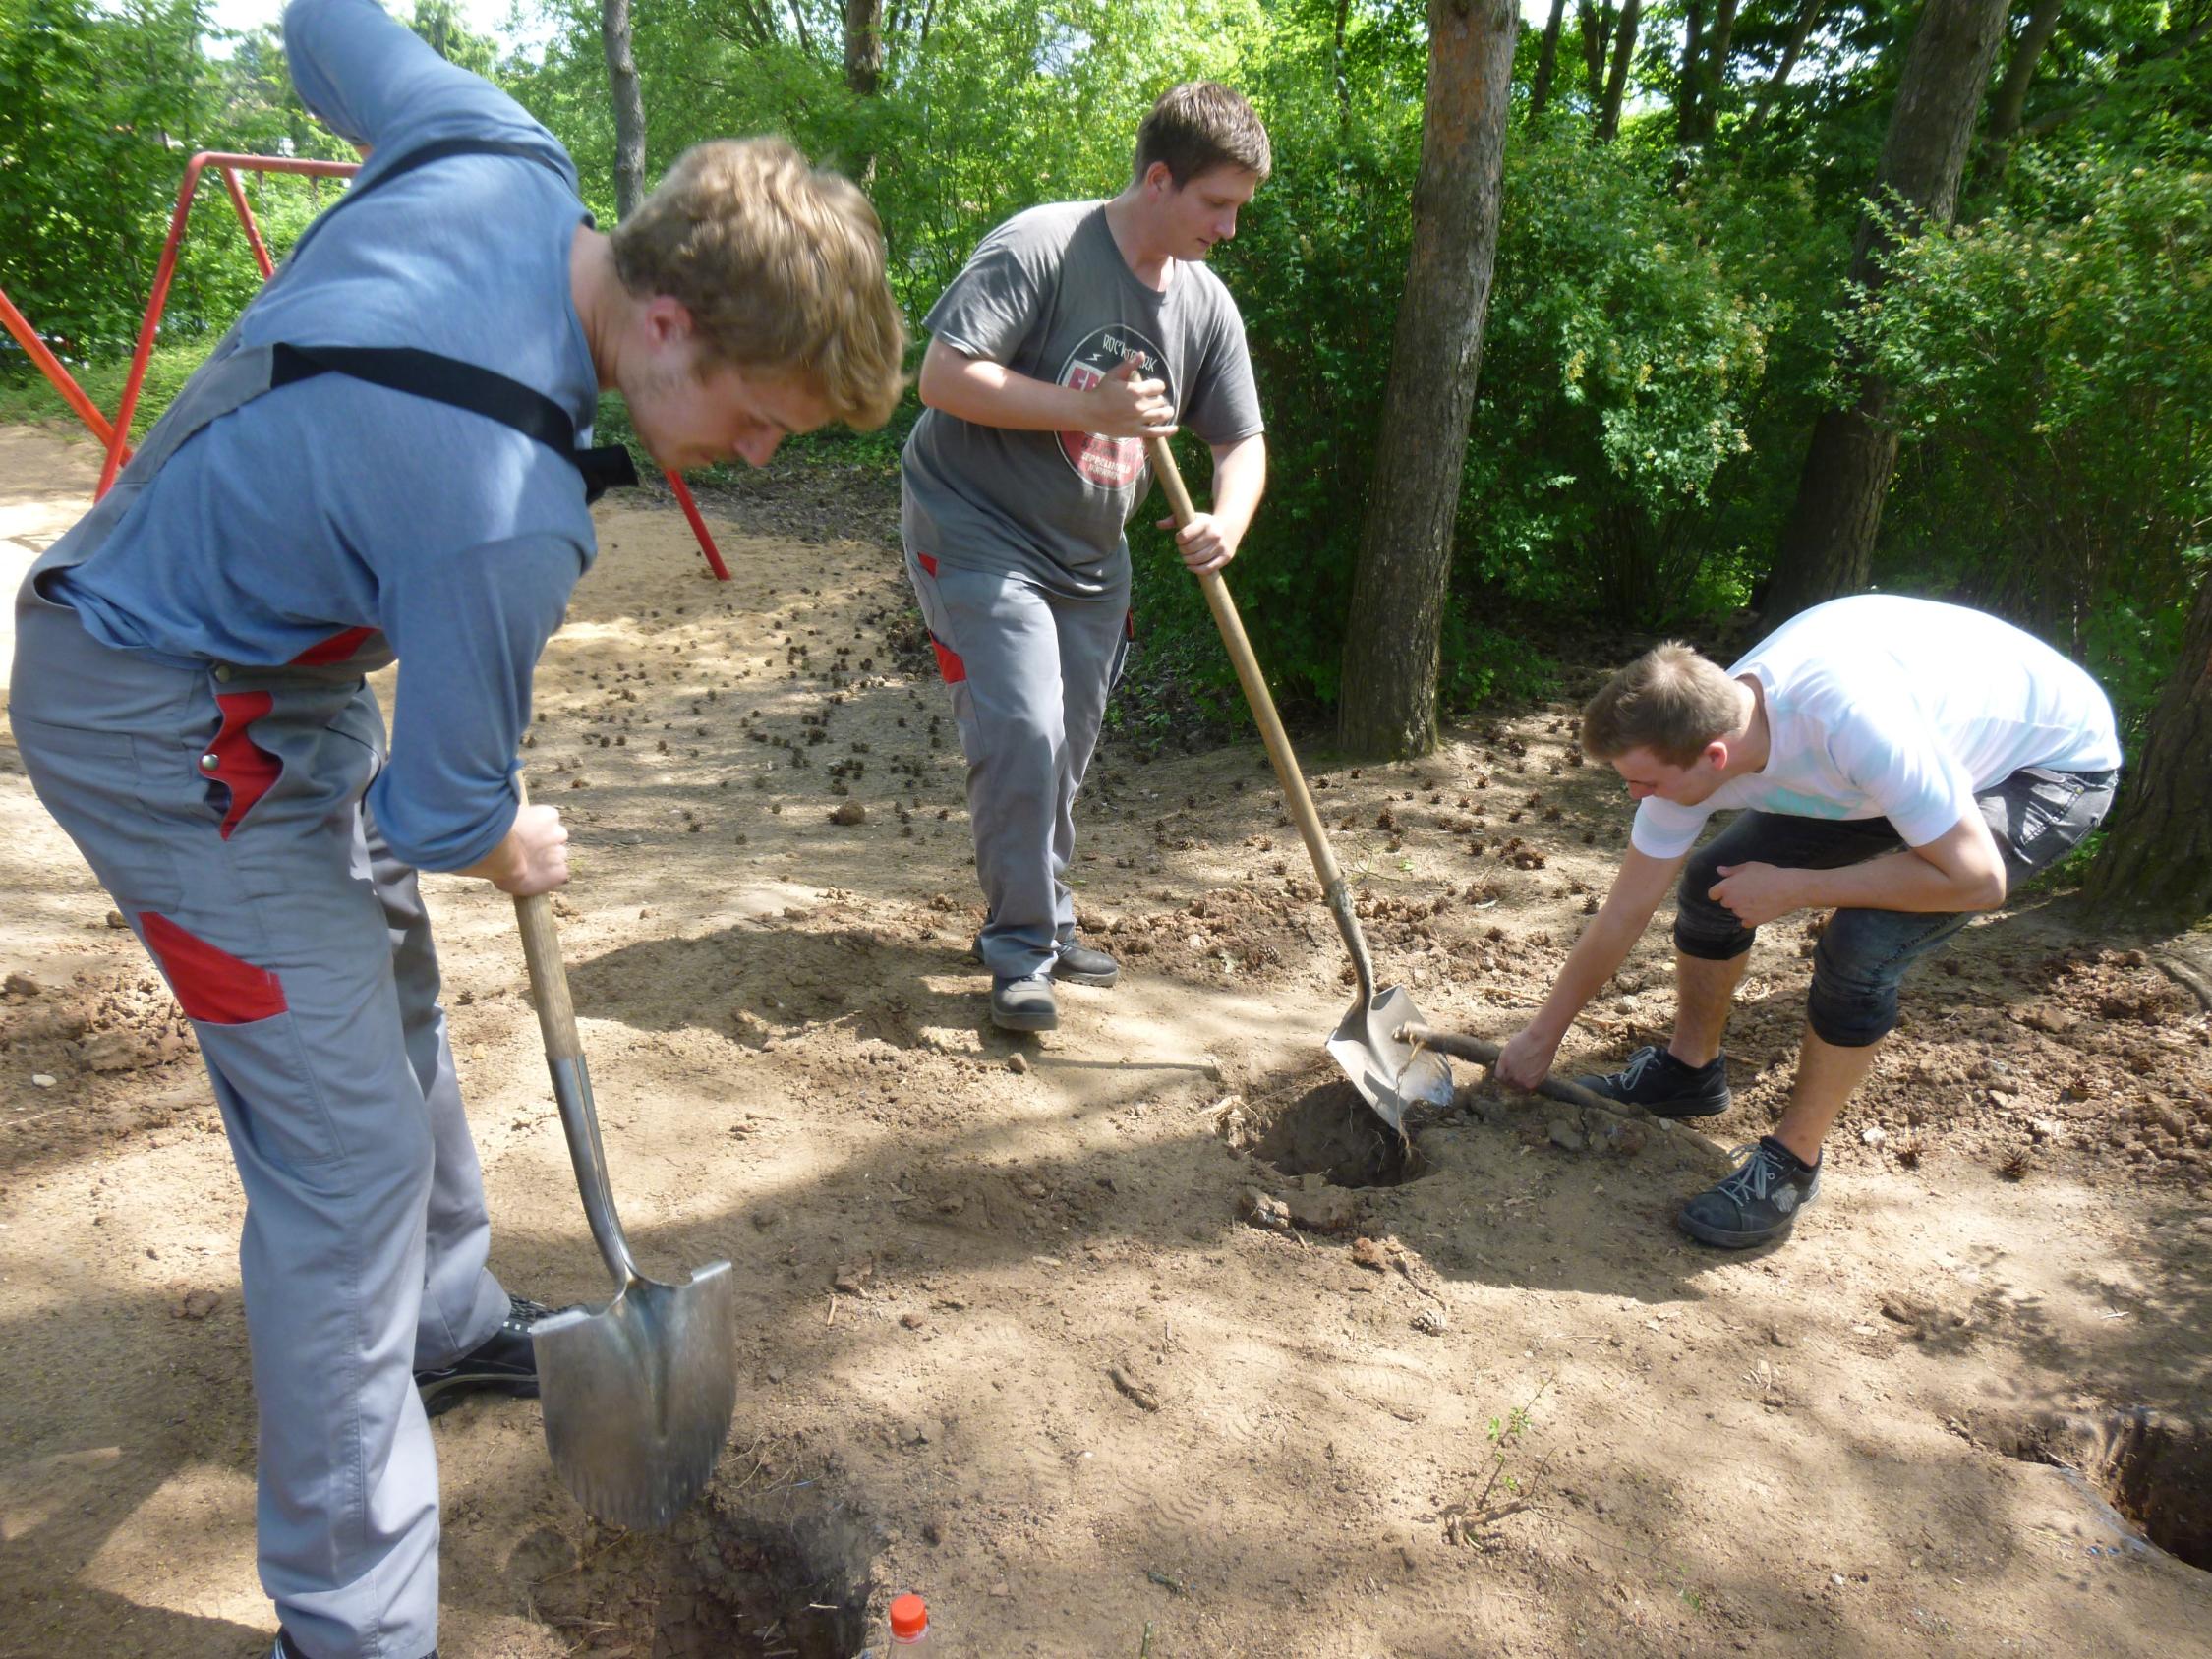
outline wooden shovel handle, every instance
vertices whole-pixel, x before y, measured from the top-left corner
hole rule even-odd
[[[1198,574],[1199,584],[1253,715],[1274,770],[1300,832],[1325,889],[1342,883],[1342,875],[1236,607],[1218,569]],[[1178,530],[1197,516],[1167,439],[1155,436],[1144,440],[1149,464],[1166,494]]]
[[[550,893],[514,898],[517,921],[522,940],[533,1003],[537,1011],[549,1060],[576,1060],[583,1054]],[[528,807],[527,785],[518,772],[515,780],[519,806]]]

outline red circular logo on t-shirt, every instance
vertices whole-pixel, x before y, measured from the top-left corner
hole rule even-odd
[[[1156,344],[1135,329],[1116,323],[1096,329],[1071,352],[1060,373],[1059,384],[1088,391],[1117,370],[1127,360],[1135,359],[1135,377],[1166,380],[1171,404],[1176,395],[1163,351]],[[1145,464],[1143,441],[1080,431],[1062,431],[1059,435],[1062,452],[1077,475],[1092,485],[1111,489],[1126,489],[1135,484]]]

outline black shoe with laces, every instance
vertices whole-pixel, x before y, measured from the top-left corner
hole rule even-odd
[[[1678,1225],[1696,1240],[1723,1248],[1747,1248],[1787,1236],[1799,1213],[1819,1195],[1820,1164],[1807,1165],[1771,1134],[1742,1152],[1742,1160],[1735,1172],[1712,1188],[1690,1200],[1678,1215]]]
[[[1725,1078],[1723,1055],[1701,1067],[1692,1067],[1671,1055],[1665,1048],[1654,1045],[1635,1050],[1620,1071],[1605,1075],[1584,1075],[1574,1080],[1578,1085],[1606,1098],[1642,1107],[1659,1117],[1677,1118],[1715,1116],[1727,1110],[1731,1097]]]
[[[508,1315],[487,1340],[446,1366],[416,1371],[415,1380],[428,1415],[436,1416],[457,1404],[465,1394],[477,1392],[499,1392],[515,1398],[538,1398],[540,1390],[530,1328],[554,1310],[527,1298],[511,1295]]]

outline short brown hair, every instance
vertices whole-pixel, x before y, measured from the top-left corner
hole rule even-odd
[[[615,268],[626,289],[641,300],[667,294],[686,306],[704,349],[701,368],[724,366],[802,377],[822,394],[834,419],[863,429],[884,425],[903,390],[904,324],[887,283],[885,244],[879,218],[859,189],[840,174],[812,167],[795,147],[779,138],[708,141],[683,152],[651,194],[611,235]]]
[[[1690,767],[1707,745],[1734,730],[1742,710],[1737,681],[1687,644],[1667,640],[1613,675],[1584,707],[1580,740],[1585,751],[1596,760],[1611,761],[1641,747],[1671,767]]]
[[[1165,163],[1178,190],[1196,176],[1218,167],[1243,168],[1264,180],[1271,171],[1271,148],[1265,129],[1244,96],[1216,81],[1183,83],[1164,91],[1138,130],[1133,174],[1140,180],[1154,161]]]

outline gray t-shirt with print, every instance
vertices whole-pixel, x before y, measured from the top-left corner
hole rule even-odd
[[[932,335],[964,354],[1051,383],[1088,388],[1135,354],[1139,377],[1164,379],[1180,425],[1213,446],[1240,441],[1264,429],[1240,315],[1221,279],[1199,262],[1173,261],[1164,293],[1139,282],[1121,255],[1100,200],[1044,205],[1017,215],[990,234],[925,318]],[[902,458],[902,523],[908,550],[959,569],[1019,573],[1055,592],[1085,598],[1108,589],[1128,555],[1124,528],[1141,504],[1151,484],[1141,440],[1085,433],[1019,430],[978,425],[931,408],[916,422]]]

